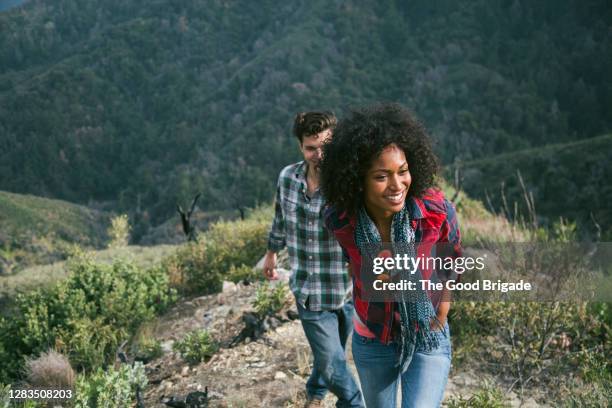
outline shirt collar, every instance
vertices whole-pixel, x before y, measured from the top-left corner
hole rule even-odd
[[[295,169],[294,176],[298,179],[300,179],[304,181],[306,180],[306,172],[307,166],[305,161],[301,161],[297,167]]]
[[[306,161],[301,161],[295,170],[294,176],[299,182],[301,186],[300,189],[306,200],[310,200],[320,194],[320,188],[316,189],[312,197],[308,197],[307,192],[306,194],[307,188],[307,165]]]

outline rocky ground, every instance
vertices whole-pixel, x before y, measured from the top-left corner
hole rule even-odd
[[[163,401],[171,397],[182,397],[194,391],[204,391],[207,387],[210,407],[301,407],[305,400],[304,386],[311,369],[312,360],[307,342],[299,320],[288,320],[275,329],[268,331],[264,339],[243,342],[232,348],[228,347],[232,340],[243,328],[242,313],[251,310],[251,303],[255,295],[254,285],[247,286],[225,283],[223,293],[201,297],[181,302],[159,320],[154,330],[154,336],[162,342],[165,355],[145,365],[150,383],[144,395],[144,405],[148,408],[166,407]],[[221,348],[211,359],[194,366],[188,366],[177,353],[172,351],[172,344],[190,331],[199,328],[206,328],[220,342]],[[482,375],[472,371],[459,372],[452,368],[444,400],[457,395],[470,396],[482,381]],[[513,406],[531,407],[542,406],[531,399],[522,402],[513,394],[507,396]],[[328,395],[324,402],[325,407],[335,407],[336,397]],[[351,366],[354,369],[349,349],[348,355]]]

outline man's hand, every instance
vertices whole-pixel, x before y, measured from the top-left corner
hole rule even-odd
[[[276,270],[276,266],[277,256],[275,252],[267,250],[263,265],[263,272],[265,277],[269,280],[275,280],[280,279]]]

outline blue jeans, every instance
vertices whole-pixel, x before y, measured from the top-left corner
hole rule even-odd
[[[417,349],[407,370],[402,374],[397,366],[399,359],[398,344],[393,342],[387,345],[382,344],[379,340],[364,337],[355,332],[353,336],[352,350],[367,408],[396,408],[398,382],[401,378],[402,396],[402,408],[414,407],[419,408],[439,407],[442,400],[450,368],[451,358],[450,330],[447,322],[443,331],[436,331],[440,343],[438,348],[430,352]]]
[[[353,303],[349,302],[339,309],[331,311],[322,311],[318,312],[307,310],[298,303],[297,308],[304,331],[310,345],[314,358],[313,370],[306,384],[307,393],[309,398],[323,399],[329,390],[338,397],[336,407],[364,407],[361,392],[347,365],[345,349],[347,339],[352,329]]]

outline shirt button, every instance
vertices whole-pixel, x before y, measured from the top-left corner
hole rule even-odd
[[[308,259],[311,260],[313,259],[313,256],[308,256]]]

